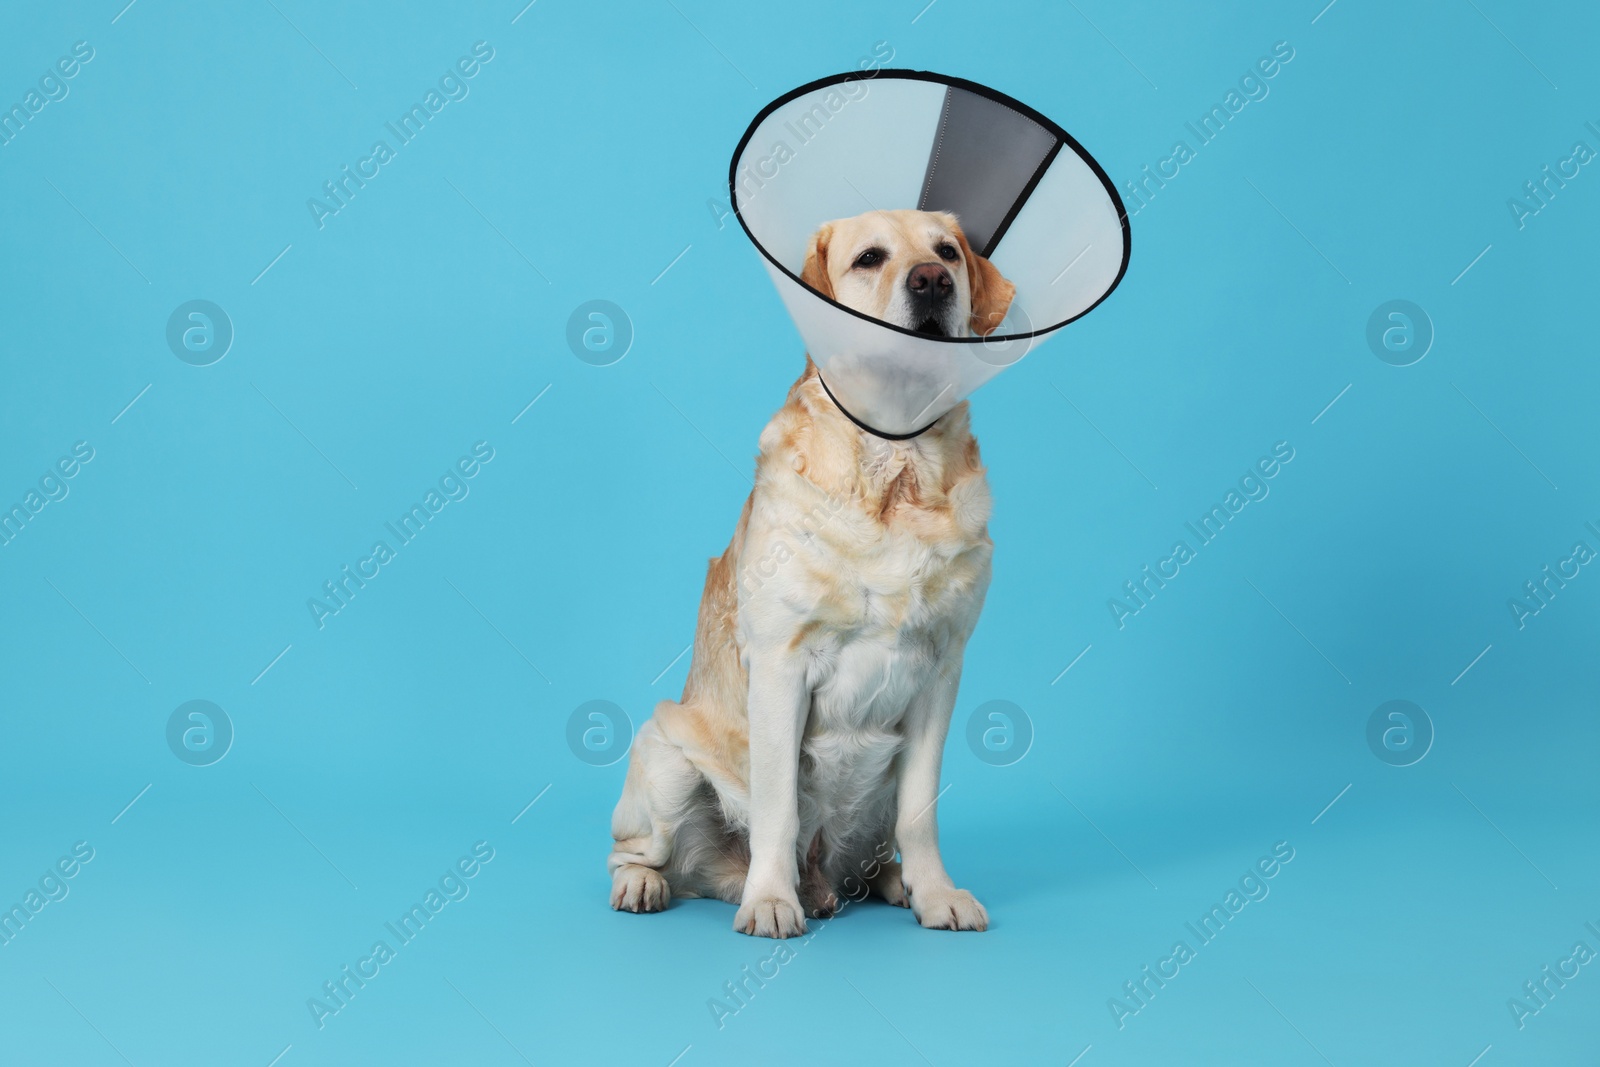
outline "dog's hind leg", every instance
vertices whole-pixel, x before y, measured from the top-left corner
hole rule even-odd
[[[650,913],[665,910],[671,896],[669,883],[657,869],[638,864],[620,864],[613,872],[613,883],[611,902],[612,909],[637,913]]]
[[[740,901],[749,866],[749,847],[746,833],[728,826],[714,789],[707,782],[702,788],[701,803],[679,824],[676,844],[669,868],[669,877],[681,896],[702,896],[736,904]]]
[[[615,843],[607,864],[613,876],[611,903],[614,909],[649,913],[665,909],[674,893],[683,897],[710,896],[737,903],[748,867],[748,846],[743,836],[726,825],[715,788],[660,726],[658,720],[677,720],[686,710],[674,701],[662,701],[654,717],[641,726],[630,753],[630,763],[622,795],[613,815],[612,831]]]
[[[654,912],[666,909],[672,891],[664,872],[671,860],[678,824],[685,818],[703,779],[678,748],[664,738],[653,719],[641,726],[629,755],[629,766],[622,794],[612,818],[613,849],[607,864],[613,879],[611,907],[632,912]]]

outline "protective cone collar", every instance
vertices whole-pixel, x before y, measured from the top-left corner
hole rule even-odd
[[[729,178],[731,206],[763,260],[833,399],[859,426],[887,439],[912,438],[1055,331],[1090,311],[1110,294],[1127,270],[1131,235],[1122,202],[1104,170],[1065,130],[1032,108],[977,83],[927,71],[852,71],[803,85],[767,105],[749,126],[732,157]],[[910,207],[956,214],[973,250],[985,255],[1017,289],[1006,318],[986,337],[932,337],[875,319],[829,298],[800,280],[809,238],[825,222],[874,210]]]

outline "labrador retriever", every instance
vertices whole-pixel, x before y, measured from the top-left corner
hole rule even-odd
[[[964,401],[915,438],[887,441],[859,427],[830,400],[809,357],[804,371],[761,436],[755,483],[727,550],[709,565],[683,698],[661,701],[635,738],[622,795],[613,815],[612,907],[633,912],[660,912],[672,897],[714,897],[738,906],[733,928],[754,936],[788,938],[805,932],[807,914],[823,919],[838,910],[840,893],[871,894],[910,910],[925,928],[983,931],[989,919],[983,906],[947,874],[937,840],[940,764],[968,641],[991,579],[990,496]],[[877,211],[823,225],[811,239],[800,278],[820,294],[886,322],[936,336],[986,335],[1001,322],[1015,288],[969,246],[957,219],[947,212]]]

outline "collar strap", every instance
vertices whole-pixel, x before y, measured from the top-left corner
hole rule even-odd
[[[858,428],[881,439],[892,441],[905,441],[919,436],[937,424],[942,415],[921,428],[912,432],[903,434],[892,434],[876,429],[860,420],[841,404],[828,386],[819,369],[818,379],[828,397],[843,414]]]

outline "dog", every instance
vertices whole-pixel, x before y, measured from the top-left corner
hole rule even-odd
[[[806,932],[806,914],[823,919],[837,911],[841,892],[907,907],[927,929],[985,930],[989,915],[975,897],[951,881],[939,852],[936,812],[942,753],[958,688],[964,648],[978,619],[991,576],[990,495],[964,401],[915,438],[891,442],[859,428],[827,395],[810,357],[784,404],[761,434],[755,482],[727,550],[709,564],[683,698],[661,701],[637,733],[613,826],[611,907],[630,912],[661,912],[673,897],[712,897],[737,905],[735,931],[784,939]],[[949,212],[874,211],[823,225],[810,240],[800,279],[821,294],[882,321],[936,336],[986,335],[1001,323],[1016,289],[972,247]]]

